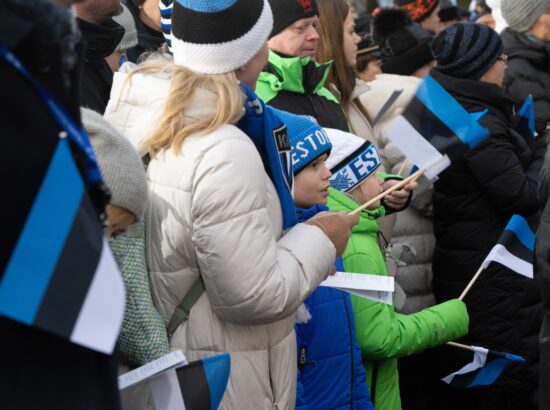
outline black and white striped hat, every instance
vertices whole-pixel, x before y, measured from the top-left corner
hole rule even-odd
[[[198,73],[209,74],[218,74],[231,72],[247,64],[258,52],[264,44],[272,30],[273,18],[269,4],[267,0],[174,0],[172,12],[172,33],[171,44],[175,63],[186,67]]]

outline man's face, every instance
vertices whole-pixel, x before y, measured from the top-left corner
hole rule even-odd
[[[303,57],[310,56],[313,60],[315,58],[318,46],[319,35],[316,29],[319,21],[318,15],[311,17],[298,20],[281,32],[273,37],[268,42],[269,48],[276,52],[284,54],[293,57]]]

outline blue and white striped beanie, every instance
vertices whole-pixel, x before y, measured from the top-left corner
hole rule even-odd
[[[273,16],[267,0],[174,0],[172,12],[171,43],[174,62],[195,72],[205,74],[219,74],[231,72],[247,64],[259,51],[264,45],[272,29],[273,23]]]
[[[167,45],[169,49],[170,53],[172,53],[171,37],[171,22],[172,16],[173,0],[160,0],[159,5],[161,20],[161,27],[164,38]]]
[[[285,111],[276,110],[278,117],[283,120],[287,127],[287,133],[289,137],[292,148],[292,163],[294,176],[296,175],[316,159],[325,153],[330,154],[332,145],[325,131],[312,117],[293,114]]]
[[[333,173],[329,181],[332,187],[340,191],[349,192],[358,186],[381,166],[381,159],[378,151],[374,144],[368,141],[349,133],[340,130],[327,128],[326,131],[331,141],[333,148],[330,156],[326,162],[326,166]]]

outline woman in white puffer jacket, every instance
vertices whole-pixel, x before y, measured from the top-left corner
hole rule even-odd
[[[268,0],[239,0],[211,3],[196,0],[173,4],[172,26],[174,62],[149,60],[137,68],[130,66],[115,75],[112,96],[105,115],[124,134],[152,156],[147,170],[150,200],[145,213],[147,254],[153,298],[167,324],[176,307],[200,276],[206,289],[191,309],[189,318],[176,329],[170,341],[172,348],[183,350],[190,361],[225,352],[232,354],[230,379],[221,405],[221,409],[290,409],[294,407],[296,386],[296,349],[293,328],[296,310],[304,300],[332,270],[335,257],[342,253],[356,218],[338,214],[330,214],[290,228],[283,236],[283,215],[280,196],[253,141],[235,125],[244,115],[244,96],[236,80],[253,85],[267,58],[266,40],[273,26]]]

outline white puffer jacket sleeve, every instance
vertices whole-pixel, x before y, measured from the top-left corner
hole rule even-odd
[[[323,232],[318,228],[302,224],[295,227],[277,241],[267,207],[266,175],[263,171],[263,165],[254,145],[247,139],[226,137],[206,151],[197,166],[193,179],[191,213],[193,236],[197,259],[213,311],[223,320],[248,325],[268,323],[292,315],[302,302],[326,277],[335,259],[335,248]]]

